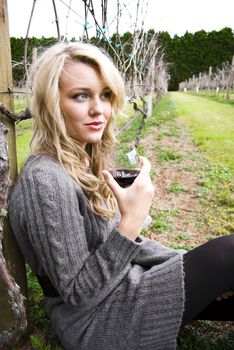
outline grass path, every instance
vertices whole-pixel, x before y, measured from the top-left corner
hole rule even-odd
[[[154,116],[157,120],[157,126],[152,128],[150,132],[141,141],[141,145],[150,161],[156,174],[153,178],[156,190],[151,213],[153,220],[151,225],[145,233],[149,237],[161,242],[176,249],[190,249],[210,239],[220,235],[234,232],[234,209],[232,181],[234,168],[231,167],[233,159],[232,152],[233,147],[224,143],[227,136],[233,142],[233,136],[229,131],[234,127],[234,118],[232,118],[234,108],[201,98],[177,93],[171,93],[156,107]],[[194,321],[187,326],[180,336],[177,350],[225,350],[234,349],[234,322],[226,322]],[[222,153],[223,144],[226,144],[226,151],[231,160],[227,162]],[[220,131],[220,138],[213,136],[216,129]],[[221,122],[224,117],[225,123]]]
[[[211,209],[207,217],[208,224],[215,234],[223,234],[234,233],[234,139],[234,106],[213,101],[207,99],[202,97],[180,93],[169,93],[169,100],[175,105],[178,123],[187,126],[195,143],[202,152],[204,158],[207,162],[204,166],[204,170],[200,172],[201,177],[200,182],[203,186],[203,190],[207,192],[208,203],[212,204]]]
[[[175,92],[170,94],[170,99],[176,103],[176,106],[179,117],[184,123],[190,127],[193,136],[196,142],[205,153],[208,158],[212,163],[220,165],[221,164],[228,166],[231,170],[234,178],[234,155],[233,157],[234,149],[234,106],[213,101],[197,96],[194,96]]]

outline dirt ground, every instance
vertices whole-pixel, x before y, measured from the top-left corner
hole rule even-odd
[[[210,237],[211,233],[207,231],[207,226],[203,223],[202,214],[205,210],[201,202],[199,194],[200,186],[198,182],[197,173],[202,166],[203,161],[199,152],[193,143],[182,121],[178,120],[176,126],[179,136],[167,136],[171,133],[167,124],[157,129],[140,143],[144,146],[147,156],[151,162],[153,171],[156,171],[156,176],[152,177],[155,187],[155,196],[152,207],[151,212],[153,216],[158,212],[176,212],[176,215],[171,215],[170,220],[172,224],[169,231],[158,233],[150,227],[147,236],[166,244],[174,241],[176,246],[185,239],[183,245],[192,247],[207,241]],[[171,160],[160,163],[159,154],[161,146],[167,150],[175,152],[182,157],[177,160]],[[184,232],[184,235],[177,235]]]

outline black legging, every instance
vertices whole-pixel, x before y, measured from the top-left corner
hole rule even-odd
[[[217,320],[234,321],[234,297],[230,297],[217,302],[216,298],[222,294],[230,290],[234,290],[234,234],[231,235],[225,236],[210,241],[188,252],[184,256],[185,286],[185,308],[182,320],[182,327],[190,321],[195,319],[212,320]]]

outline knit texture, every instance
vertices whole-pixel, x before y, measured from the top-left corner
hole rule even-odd
[[[13,231],[26,260],[35,274],[43,276],[47,275],[61,296],[53,298],[44,298],[51,322],[65,350],[176,350],[176,341],[182,318],[184,303],[183,269],[182,254],[143,237],[141,242],[132,241],[117,231],[117,219],[106,220],[94,214],[90,208],[86,195],[58,162],[45,154],[29,159],[10,195],[9,216]]]

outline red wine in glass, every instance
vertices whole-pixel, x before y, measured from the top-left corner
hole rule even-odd
[[[130,169],[120,168],[118,169],[111,169],[109,170],[112,175],[117,183],[122,187],[124,188],[130,186],[134,181],[138,175],[140,171],[139,169]]]

